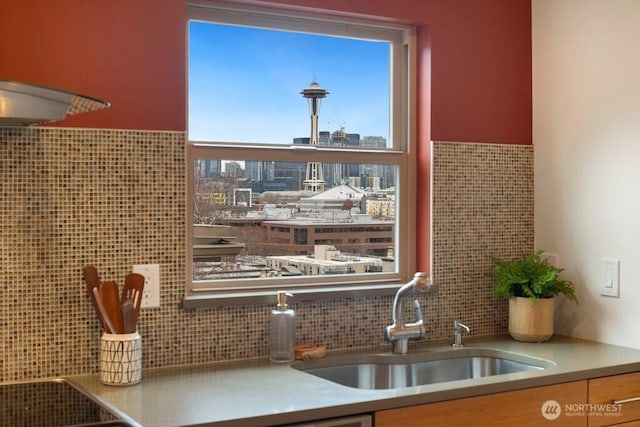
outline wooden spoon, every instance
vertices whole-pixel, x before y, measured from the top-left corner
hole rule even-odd
[[[104,331],[110,333],[115,333],[113,325],[108,317],[107,313],[103,305],[99,292],[100,279],[97,270],[94,266],[87,266],[83,268],[83,275],[85,280],[87,291],[95,310],[101,325]]]
[[[124,331],[123,321],[118,288],[117,284],[111,281],[109,282],[104,282],[100,284],[100,296],[108,317],[113,325],[114,330],[116,334],[122,334]]]

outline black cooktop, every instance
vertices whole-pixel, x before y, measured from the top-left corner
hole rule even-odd
[[[130,426],[114,414],[90,398],[67,382],[54,380],[56,381],[47,381],[0,385],[0,427],[26,427],[45,426],[49,427],[90,426]]]

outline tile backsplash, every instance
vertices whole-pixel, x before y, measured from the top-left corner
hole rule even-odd
[[[185,133],[173,132],[35,127],[29,128],[0,128],[0,193],[2,197],[0,223],[0,342],[0,382],[97,372],[100,329],[84,287],[81,268],[89,263],[97,266],[103,280],[114,280],[121,284],[133,264],[161,264],[161,309],[143,310],[140,321],[144,368],[259,357],[267,355],[269,306],[234,306],[185,311],[177,307],[183,295],[185,275]],[[434,280],[439,286],[439,295],[422,300],[430,340],[446,339],[451,333],[451,321],[456,318],[471,326],[475,336],[506,332],[507,302],[493,298],[490,281],[484,275],[494,257],[508,258],[533,249],[533,149],[528,146],[434,142],[433,193]],[[335,349],[383,344],[382,328],[390,322],[392,297],[372,297],[295,303],[298,341],[322,344]]]

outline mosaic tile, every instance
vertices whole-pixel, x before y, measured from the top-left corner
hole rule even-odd
[[[98,372],[99,326],[83,285],[81,270],[84,265],[95,264],[104,280],[114,280],[121,284],[133,264],[158,263],[161,269],[161,309],[142,310],[139,329],[143,342],[143,368],[221,361],[267,356],[270,306],[235,306],[186,311],[178,308],[185,286],[185,172],[184,133],[178,132],[33,127],[0,129],[0,239],[0,342],[0,382]],[[422,298],[429,341],[449,338],[454,317],[471,326],[475,336],[506,332],[506,302],[493,298],[490,281],[484,275],[494,257],[505,258],[533,250],[533,152],[532,147],[441,142],[434,144],[433,185],[434,278],[440,289],[437,297]],[[391,296],[294,303],[297,341],[326,345],[330,350],[383,345],[382,329],[391,321]]]
[[[506,300],[494,298],[491,279],[485,276],[495,258],[508,259],[533,251],[534,196],[533,191],[533,151],[532,146],[488,144],[473,144],[437,142],[433,148],[433,252],[434,281],[440,284],[440,291],[435,303],[442,314],[433,319],[436,337],[445,338],[451,334],[451,320],[455,318],[470,326],[476,335],[487,335],[506,332],[508,312]]]

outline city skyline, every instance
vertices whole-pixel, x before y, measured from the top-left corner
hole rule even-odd
[[[331,93],[321,102],[319,128],[333,131],[343,128],[348,132],[389,138],[389,47],[387,43],[206,23],[191,21],[189,27],[189,138],[193,140],[211,140],[263,142],[291,144],[294,138],[309,135],[309,114],[307,102],[300,93],[314,80]],[[252,125],[247,125],[248,117]]]

